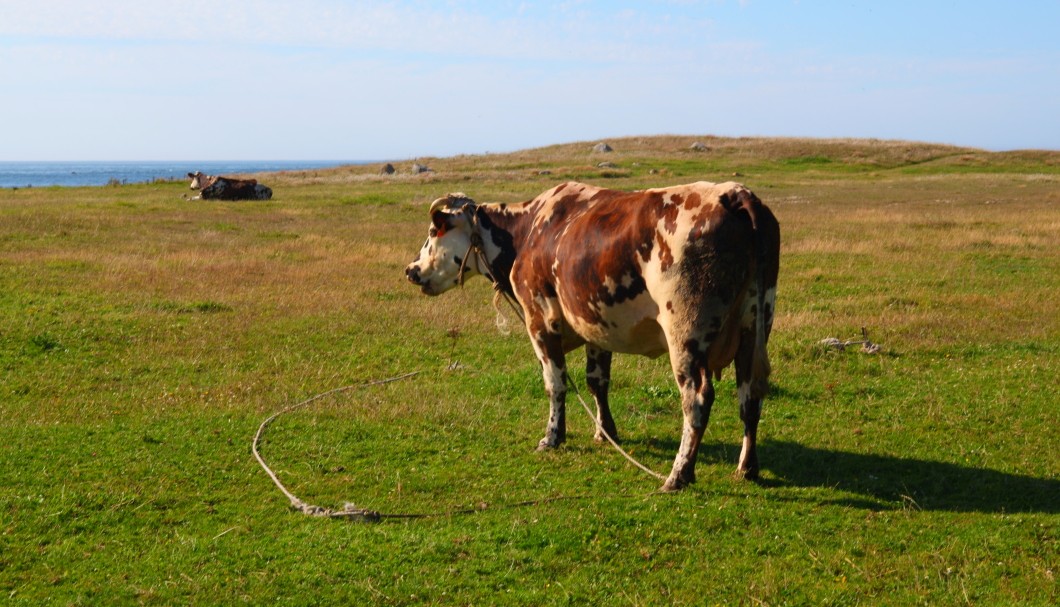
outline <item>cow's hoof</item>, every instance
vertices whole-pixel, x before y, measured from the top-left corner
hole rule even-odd
[[[690,479],[686,478],[670,476],[660,488],[660,492],[669,493],[680,491],[695,481],[694,476]]]
[[[679,491],[683,489],[684,485],[677,481],[668,480],[660,487],[659,491],[662,493],[671,493]]]
[[[733,475],[736,480],[740,480],[755,481],[759,480],[759,470],[756,468],[745,469],[741,468],[737,468]]]
[[[539,441],[537,448],[537,451],[540,452],[552,450],[558,448],[563,441],[551,440],[547,439],[549,438],[544,438]]]
[[[617,444],[621,442],[616,433],[609,432],[607,436],[603,432],[599,432],[594,435],[594,441],[598,443],[609,443],[612,441]],[[611,441],[607,440],[610,435]]]

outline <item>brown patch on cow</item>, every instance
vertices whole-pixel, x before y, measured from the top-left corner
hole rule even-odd
[[[652,247],[650,242],[637,248],[637,252],[639,255],[642,263],[647,263],[651,260]]]
[[[717,205],[705,205],[696,214],[693,219],[693,226],[690,232],[690,240],[699,240],[705,234],[711,231],[711,226],[712,222],[720,220],[725,216],[726,212],[724,207]]]
[[[668,271],[674,262],[674,257],[672,251],[660,233],[656,231],[656,247],[659,251],[660,269],[664,272]]]
[[[630,261],[638,258],[645,263],[650,262],[654,241],[654,231],[658,221],[655,211],[661,204],[661,194],[652,195],[659,200],[643,201],[644,194],[586,188],[580,197],[572,188],[569,194],[558,199],[550,206],[551,214],[547,222],[539,223],[530,238],[528,253],[519,264],[528,264],[527,274],[544,283],[555,283],[557,271],[567,279],[558,285],[563,292],[563,300],[571,305],[570,314],[588,323],[602,324],[600,308],[618,305],[635,298],[647,290],[646,281],[637,268],[630,266]],[[576,243],[580,253],[574,257],[557,259],[552,252],[568,244],[559,244]],[[565,225],[563,230],[551,229],[556,225]],[[560,266],[558,270],[552,266],[557,260]]]
[[[702,203],[702,199],[699,193],[693,191],[688,197],[685,203],[685,210],[691,210],[697,207]]]
[[[677,226],[677,218],[679,214],[679,207],[675,205],[666,205],[662,210],[662,215],[660,219],[660,223],[668,234],[672,235],[676,232]]]

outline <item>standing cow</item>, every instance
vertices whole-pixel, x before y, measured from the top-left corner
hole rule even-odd
[[[668,352],[682,401],[683,428],[680,446],[663,491],[677,490],[695,481],[695,459],[714,399],[713,380],[734,361],[744,437],[736,475],[752,479],[759,475],[756,435],[770,368],[766,347],[773,320],[780,245],[779,225],[771,211],[750,191],[738,183],[699,183],[633,192],[616,191],[579,183],[564,183],[520,204],[477,204],[462,194],[451,194],[431,204],[429,235],[416,260],[405,269],[407,278],[428,295],[438,295],[461,283],[465,275],[484,274],[498,290],[515,298],[524,312],[526,328],[541,365],[551,413],[539,449],[555,448],[565,441],[566,353],[586,345],[588,387],[596,402],[599,425],[614,438],[616,429],[607,400],[612,351],[656,357]]]
[[[190,173],[186,174],[191,180],[190,189],[200,190],[200,194],[191,200],[207,199],[230,200],[269,200],[272,196],[272,189],[252,179],[239,179],[227,177],[206,175],[201,172]]]

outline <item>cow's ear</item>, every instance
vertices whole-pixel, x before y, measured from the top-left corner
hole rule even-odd
[[[195,175],[193,173],[189,172],[188,171],[187,176],[190,178],[194,178]]]
[[[437,231],[437,236],[440,237],[451,227],[450,218],[449,214],[441,210],[437,210],[431,214],[431,220]]]

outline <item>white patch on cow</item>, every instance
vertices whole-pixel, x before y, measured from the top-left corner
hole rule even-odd
[[[738,470],[747,471],[747,464],[752,444],[749,436],[744,436],[743,438],[740,456],[738,462]]]
[[[440,236],[430,236],[423,246],[416,260],[408,266],[406,272],[414,270],[418,273],[419,283],[424,294],[439,295],[460,284],[461,265],[457,258],[463,260],[464,256],[471,254],[470,247],[471,240],[464,221],[450,229]],[[470,273],[478,273],[478,263],[472,258],[467,265]]]
[[[566,392],[566,386],[564,380],[564,375],[565,369],[556,365],[556,363],[550,359],[546,369],[544,371],[544,375],[545,387],[549,394],[557,394]]]
[[[657,303],[650,293],[645,292],[616,306],[595,305],[595,309],[601,319],[600,323],[589,322],[564,308],[563,314],[573,331],[584,340],[608,351],[643,355],[654,358],[668,352],[666,336],[659,321],[660,313]]]
[[[585,199],[604,189],[586,184],[571,182],[556,187],[532,200],[529,206],[540,203],[541,208],[534,217],[533,227],[535,231],[540,229],[552,219],[560,202],[567,196],[578,193],[580,198]]]
[[[766,320],[771,325],[775,313],[776,291],[776,287],[771,287],[766,290],[764,298],[765,303],[768,305],[770,316]]]

